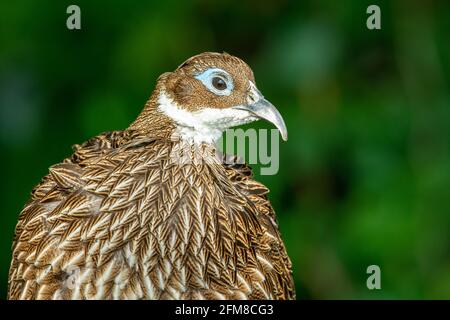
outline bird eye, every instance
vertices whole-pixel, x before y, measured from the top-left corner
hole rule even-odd
[[[227,89],[227,85],[225,81],[220,77],[216,77],[218,76],[212,78],[212,85],[218,90],[223,90]]]
[[[208,90],[214,94],[220,96],[229,96],[232,92],[234,86],[232,77],[225,71],[221,69],[215,68],[210,68],[197,75],[196,74],[195,79],[201,81],[206,88]]]

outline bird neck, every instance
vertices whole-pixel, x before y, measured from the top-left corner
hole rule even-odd
[[[167,138],[171,140],[180,140],[185,143],[199,145],[206,144],[214,146],[221,136],[224,129],[219,126],[206,125],[190,112],[180,107],[166,91],[164,87],[157,87],[147,102],[143,110],[136,120],[130,125],[129,130],[136,130],[145,135],[155,137]],[[209,116],[206,113],[205,117]]]
[[[158,99],[160,92],[158,87],[152,94],[146,103],[143,109],[137,118],[128,128],[128,130],[133,130],[137,131],[146,136],[161,138],[166,138],[168,139],[173,137],[176,127],[172,120],[167,116],[159,111],[158,108],[159,104]]]

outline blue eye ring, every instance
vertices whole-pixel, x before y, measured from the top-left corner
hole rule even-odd
[[[201,81],[206,88],[211,92],[217,95],[222,96],[226,96],[230,95],[234,87],[232,77],[225,71],[221,69],[217,68],[210,68],[199,74],[195,78]]]

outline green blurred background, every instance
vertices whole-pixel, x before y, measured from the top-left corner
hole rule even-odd
[[[158,74],[174,69],[189,56],[205,51],[225,51],[243,58],[253,68],[260,91],[280,109],[289,130],[289,142],[281,143],[280,170],[276,176],[257,176],[272,190],[270,194],[293,265],[298,299],[406,298],[431,299],[450,298],[450,108],[449,86],[450,66],[450,6],[444,1],[217,1],[29,1],[17,0],[0,4],[0,146],[1,150],[0,279],[0,298],[6,296],[11,241],[18,215],[32,188],[47,172],[49,166],[70,155],[71,146],[103,131],[126,128],[139,112],[153,88]],[[66,28],[66,7],[76,3],[81,9],[82,30],[72,32]],[[382,29],[371,31],[366,28],[366,8],[370,3],[381,6]],[[382,290],[368,290],[366,268],[372,264],[380,265]],[[267,123],[258,127],[271,128]]]

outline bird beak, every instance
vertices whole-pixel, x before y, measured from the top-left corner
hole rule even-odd
[[[260,99],[254,103],[247,105],[233,107],[236,109],[244,110],[248,111],[254,115],[258,118],[266,120],[270,122],[275,125],[281,134],[283,140],[287,142],[288,135],[286,126],[284,121],[281,115],[274,105],[273,105],[267,100],[264,97],[260,96]]]

